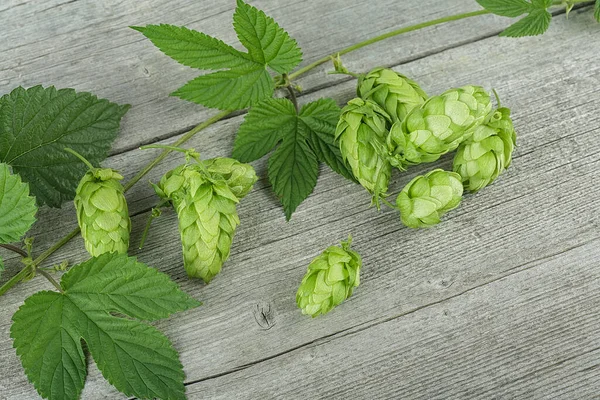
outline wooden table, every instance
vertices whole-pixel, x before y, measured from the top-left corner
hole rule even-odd
[[[389,66],[417,80],[430,94],[469,83],[496,89],[506,105],[512,109],[519,138],[513,166],[495,184],[476,195],[466,195],[462,205],[433,230],[410,230],[402,226],[395,211],[369,208],[369,196],[362,188],[323,168],[316,190],[287,223],[266,178],[266,160],[253,163],[262,178],[240,207],[241,220],[230,259],[210,286],[185,278],[174,213],[167,213],[155,222],[144,250],[131,252],[170,276],[205,305],[156,324],[180,351],[190,399],[591,399],[600,398],[600,140],[600,29],[588,7],[555,17],[549,32],[539,38],[507,39],[496,36],[511,21],[501,17],[481,16],[389,39],[343,57],[350,70],[364,71],[379,65]],[[51,85],[89,91],[116,102],[133,104],[105,166],[118,169],[129,179],[158,152],[137,149],[147,143],[171,143],[187,130],[216,112],[167,95],[198,73],[171,60],[129,26],[163,22],[187,26],[237,43],[230,21],[235,1],[3,0],[0,5],[0,93],[7,93],[16,86]],[[369,3],[362,0],[255,1],[250,2],[268,12],[300,42],[306,64],[341,48],[398,27],[480,8],[473,0],[379,0]],[[303,316],[295,306],[295,292],[311,258],[351,234],[364,260],[361,283],[354,296],[327,316],[315,319]],[[38,399],[26,377],[9,339],[10,318],[28,295],[51,286],[41,277],[13,289],[0,300],[0,399]],[[355,80],[326,74],[329,64],[301,77],[301,103],[328,95],[342,104],[354,96]],[[181,162],[180,154],[171,156],[127,194],[133,218],[132,248],[136,247],[150,210],[157,200],[146,180],[157,181],[164,172]],[[190,142],[205,158],[230,154],[235,133],[244,116],[240,112],[203,131]],[[38,254],[77,225],[71,204],[60,210],[42,209],[33,233]],[[101,376],[92,362],[82,399],[123,398]],[[432,165],[422,165],[394,175],[390,190],[396,194],[410,179],[435,167],[451,168],[450,156]],[[81,261],[87,257],[79,237],[56,254],[51,261]],[[19,261],[3,251],[7,266],[4,281],[19,269]]]

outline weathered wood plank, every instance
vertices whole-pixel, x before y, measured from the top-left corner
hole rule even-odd
[[[599,237],[595,180],[598,160],[598,93],[594,93],[598,72],[598,30],[587,15],[573,15],[568,23],[558,22],[546,37],[516,41],[493,38],[402,65],[402,71],[418,79],[432,94],[453,85],[479,82],[499,90],[507,105],[514,109],[520,148],[511,171],[496,184],[476,196],[472,196],[438,228],[426,231],[410,231],[401,227],[394,212],[379,213],[365,208],[369,198],[361,189],[328,172],[324,173],[314,195],[301,207],[291,223],[287,225],[265,181],[241,205],[242,222],[230,260],[220,277],[207,287],[183,277],[173,214],[167,215],[158,222],[141,257],[176,278],[188,292],[206,302],[200,309],[174,317],[171,321],[158,323],[179,347],[190,382],[223,373],[339,332],[368,326],[446,299],[528,267],[532,261],[578,247]],[[309,260],[327,244],[343,238],[350,230],[366,262],[362,285],[352,300],[325,318],[313,320],[302,317],[295,308],[292,296]],[[8,339],[9,317],[21,303],[26,294],[47,286],[40,278],[17,288],[2,300],[0,315],[0,373],[9,398],[35,398],[25,379]],[[208,156],[227,153],[240,117],[218,124],[192,143]],[[43,212],[37,232],[45,228],[52,232],[37,235],[40,250],[72,226],[73,218],[66,212]],[[107,165],[133,172],[148,155],[134,152],[111,157]],[[84,398],[104,398],[115,394],[93,368]],[[142,211],[152,203],[149,189],[139,184],[129,197],[135,210]],[[351,82],[324,90],[324,94],[345,100],[353,94]],[[76,260],[83,258],[80,240],[68,245],[56,260],[66,257]],[[415,174],[430,169],[433,165],[416,168],[394,179],[393,190],[397,190]],[[138,240],[146,215],[134,218],[134,240]],[[257,307],[274,313],[267,323],[256,318]],[[552,55],[541,44],[553,43]],[[480,54],[486,54],[490,63],[481,63]],[[171,158],[160,171],[177,162]],[[256,164],[264,174],[264,161]],[[448,159],[435,165],[448,166]]]
[[[600,304],[600,270],[596,267],[600,256],[600,241],[596,240],[577,249],[565,252],[542,263],[537,263],[509,276],[469,290],[454,298],[408,313],[401,313],[366,329],[358,327],[321,339],[280,356],[223,376],[197,383],[188,387],[188,398],[193,399],[271,399],[275,398],[298,399],[463,399],[596,399],[600,388],[598,365],[600,326],[596,313]]]
[[[19,85],[29,86],[40,84],[90,91],[116,102],[132,104],[132,108],[124,121],[122,133],[113,147],[113,153],[121,152],[189,128],[212,115],[212,111],[168,95],[199,73],[170,60],[137,32],[127,26],[157,23],[181,24],[220,37],[228,43],[238,43],[231,22],[235,1],[202,2],[185,0],[170,1],[167,5],[161,0],[138,2],[130,1],[52,0],[40,2],[12,2],[0,9],[0,33],[3,39],[0,45],[0,93],[4,94]],[[416,2],[378,1],[377,7],[369,6],[367,22],[364,2],[358,0],[302,1],[260,1],[251,2],[271,15],[297,39],[304,51],[305,64],[342,48],[398,27],[479,8],[472,0],[456,0],[450,4],[432,0]],[[374,58],[379,63],[391,65],[498,32],[507,24],[504,18],[486,16],[428,30],[428,36],[409,35],[361,50],[359,55],[348,57],[349,67],[362,67],[362,60]],[[340,80],[325,74],[322,68],[298,83],[308,89]],[[427,37],[427,41],[415,39]]]

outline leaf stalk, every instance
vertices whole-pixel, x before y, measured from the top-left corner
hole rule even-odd
[[[4,248],[20,255],[23,257],[28,257],[28,255],[26,251],[16,246],[9,244],[0,244],[0,247]]]

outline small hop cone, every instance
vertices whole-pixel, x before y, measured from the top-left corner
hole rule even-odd
[[[388,113],[393,122],[402,121],[411,110],[422,105],[428,97],[416,82],[390,69],[384,68],[376,68],[360,78],[357,89],[358,96],[365,100],[370,100],[377,104]]]
[[[302,313],[314,317],[325,314],[351,296],[354,288],[358,286],[360,282],[359,274],[362,262],[359,254],[350,249],[351,239],[342,243],[342,247],[334,246],[329,247],[309,264],[308,270],[301,283],[296,295],[296,302]]]
[[[500,108],[493,114],[488,123],[476,127],[471,138],[460,145],[454,159],[454,171],[461,175],[464,187],[471,192],[476,192],[493,182],[504,170],[510,166],[512,159],[512,154],[516,144],[516,135],[510,114],[510,110],[506,108]]]
[[[215,158],[203,161],[203,163],[209,173],[222,177],[224,179],[234,195],[239,199],[241,199],[249,193],[255,183],[257,182],[258,178],[254,169],[250,164],[243,163],[231,158]]]
[[[358,182],[373,195],[374,200],[377,206],[379,197],[386,194],[391,173],[391,165],[387,159],[387,151],[385,139],[388,133],[387,126],[390,120],[386,112],[373,102],[355,98],[349,102],[343,110],[336,129],[335,137],[338,142],[342,157],[351,169]]]
[[[120,182],[124,177],[112,169],[95,168],[88,171],[79,183],[74,200],[78,221],[87,251],[94,257],[100,256],[101,254],[113,252],[124,254],[128,251],[131,225],[123,187]]]
[[[397,198],[396,203],[401,215],[401,220],[407,227],[414,228],[428,227],[436,224],[440,222],[442,215],[458,206],[462,200],[463,188],[461,176],[457,173],[436,169],[423,176],[417,176],[403,188]]]
[[[401,123],[397,122],[392,126],[388,140],[388,148],[392,149],[392,156],[396,159],[391,163],[402,169],[409,165],[436,161],[440,156],[456,149],[459,144],[471,136],[475,127],[482,124],[491,111],[491,103],[489,94],[482,88],[478,86],[466,86],[458,89],[452,89],[439,96],[430,97],[421,107],[413,109]]]

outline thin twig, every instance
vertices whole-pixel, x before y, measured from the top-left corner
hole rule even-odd
[[[64,292],[60,285],[59,284],[50,274],[43,270],[39,268],[37,268],[36,271],[42,275],[56,287],[59,292],[64,294]]]
[[[299,112],[299,108],[297,99],[294,88],[290,85],[288,86],[287,87],[288,91],[290,94],[290,99],[294,105],[297,115]]]
[[[22,256],[23,257],[28,257],[28,255],[26,251],[16,246],[9,244],[0,244],[0,248],[1,247],[14,252]]]

